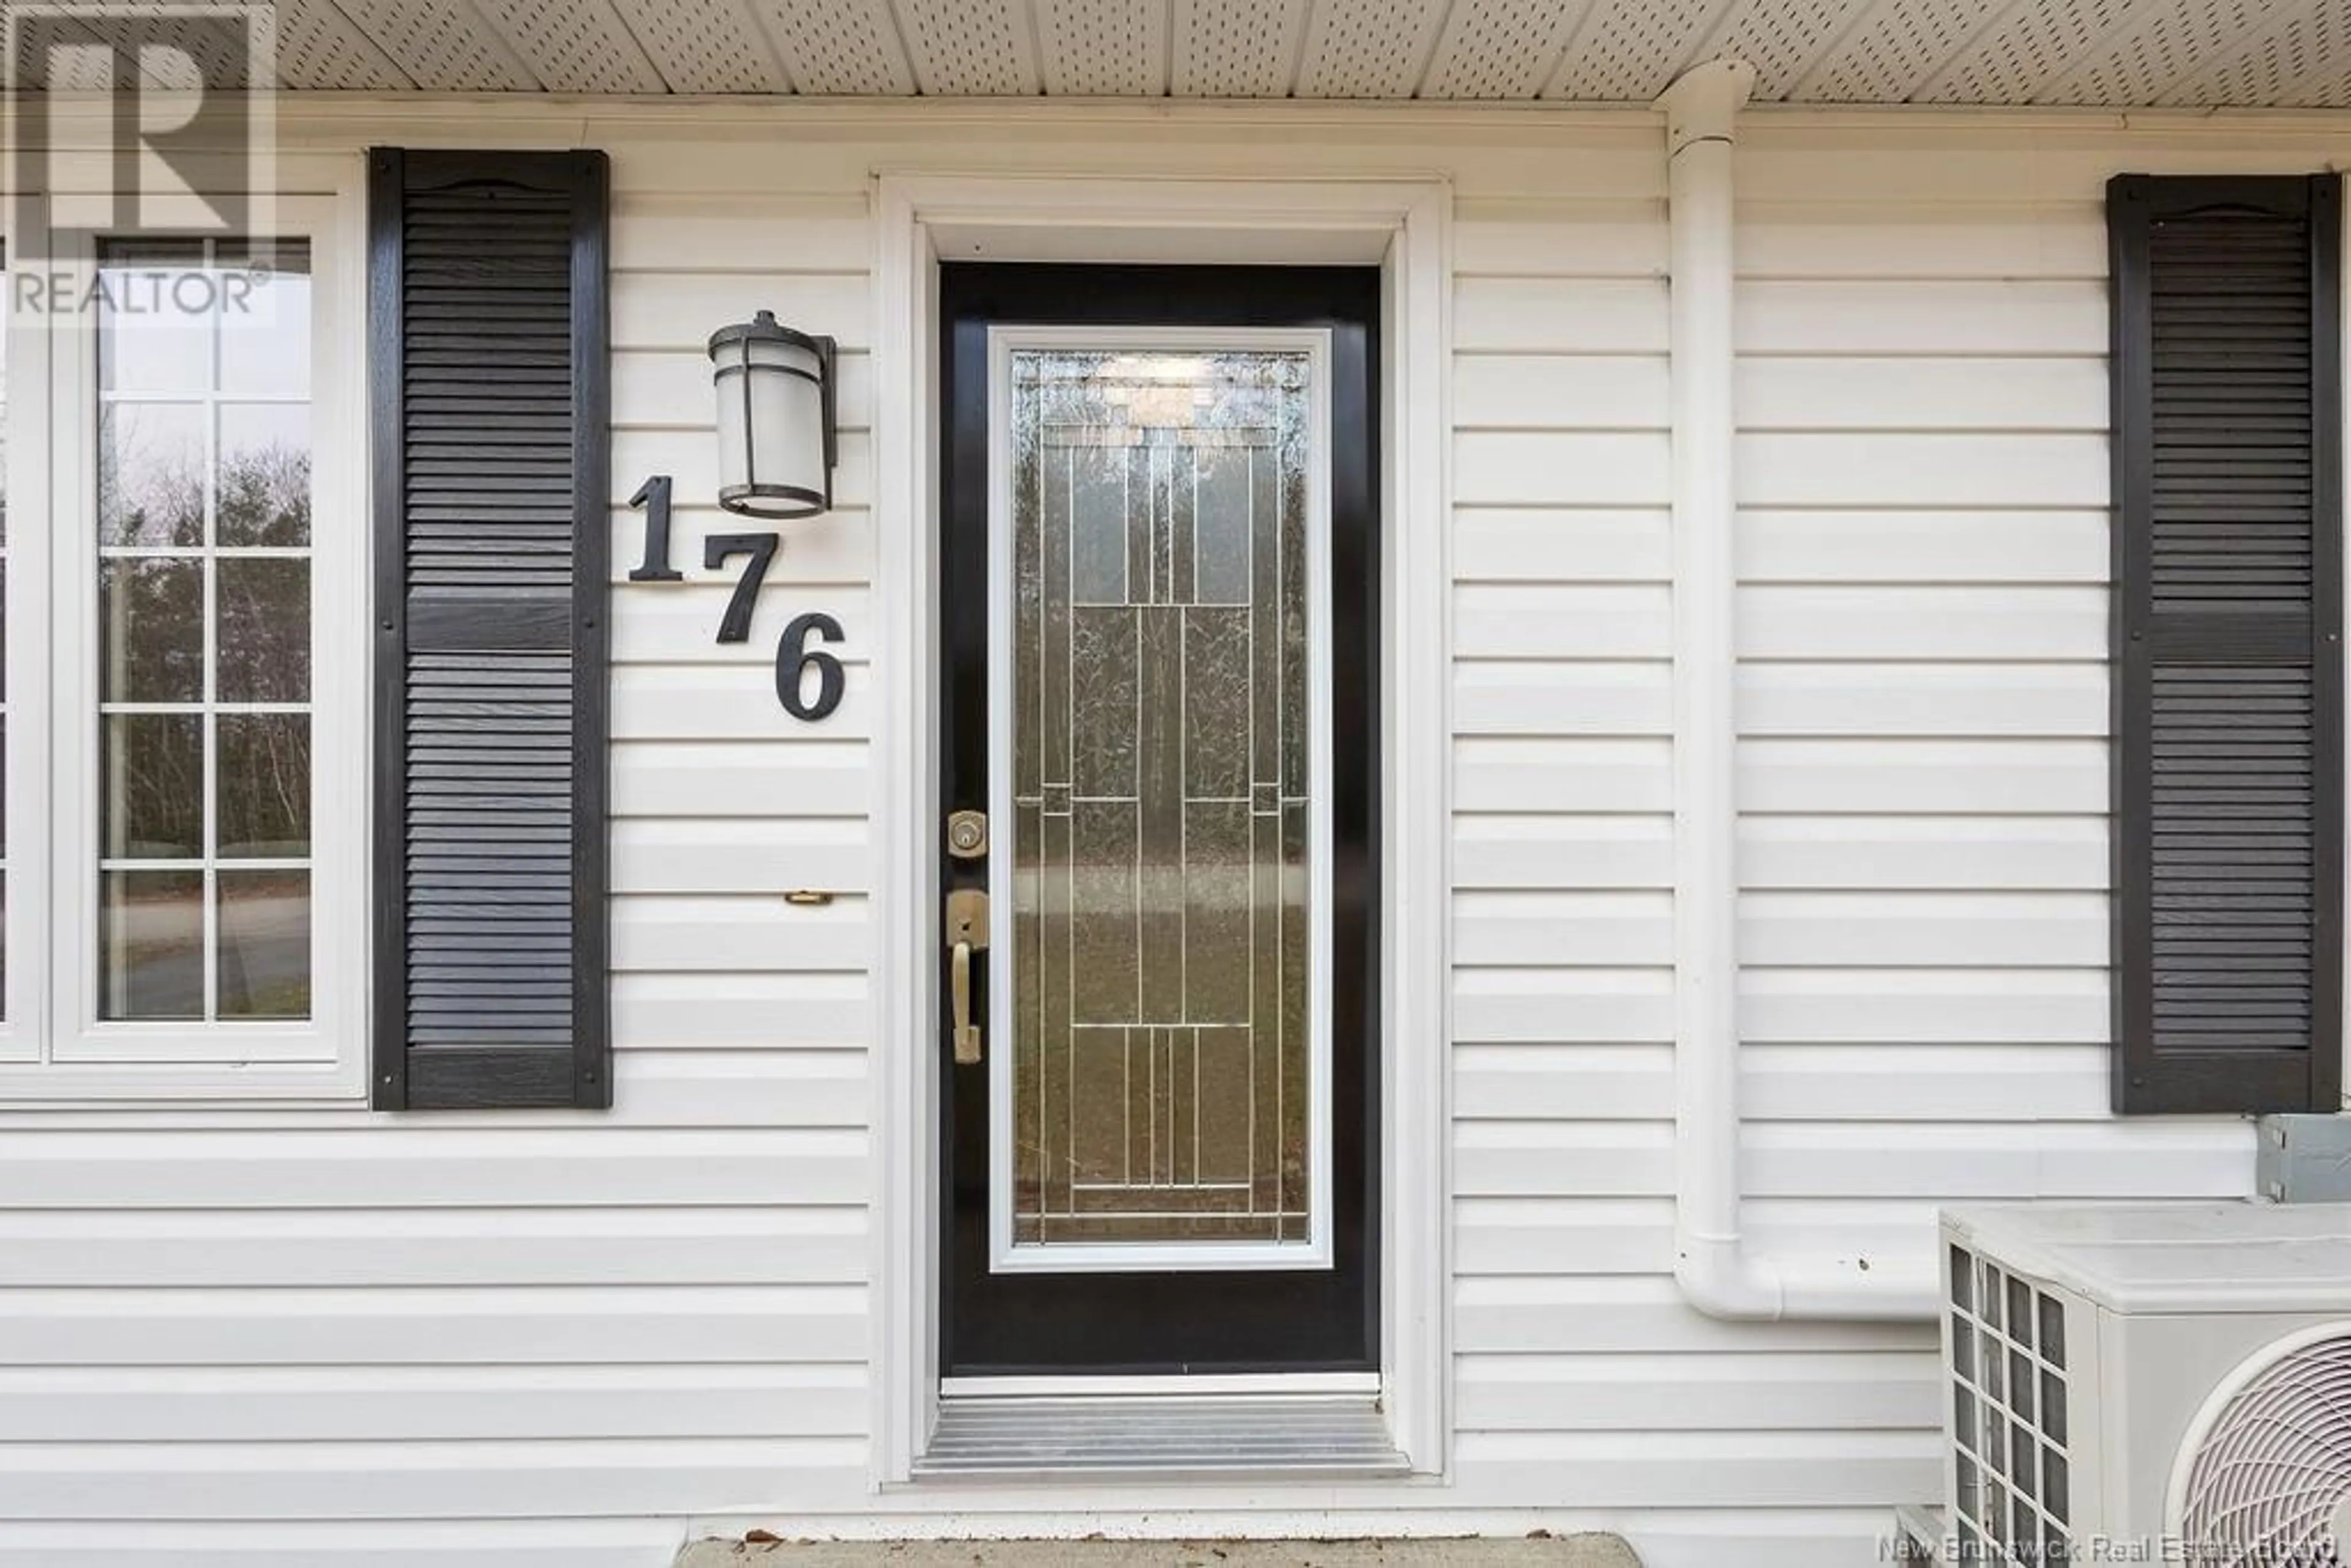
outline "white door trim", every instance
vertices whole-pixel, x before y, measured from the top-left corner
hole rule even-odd
[[[879,1032],[872,1066],[872,1479],[877,1488],[907,1480],[937,1414],[937,965],[931,946],[936,899],[936,389],[935,282],[938,259],[1359,264],[1383,267],[1383,727],[1389,740],[1383,789],[1381,1256],[1383,1396],[1395,1442],[1419,1473],[1447,1469],[1451,1162],[1448,1132],[1448,505],[1450,187],[1427,180],[1316,182],[884,174],[876,189],[875,770],[883,786],[871,821],[881,868],[873,892]]]

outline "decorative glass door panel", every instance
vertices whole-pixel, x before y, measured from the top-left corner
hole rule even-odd
[[[1377,270],[1343,267],[1067,266],[943,262],[939,267],[938,796],[936,960],[941,1367],[956,1377],[1374,1370],[1380,1334],[1377,1254],[1380,737]]]
[[[989,701],[998,718],[996,1009],[998,1149],[993,1225],[998,1269],[1311,1267],[1328,1262],[1328,1028],[1327,817],[1319,787],[1328,767],[1327,664],[1327,497],[1316,474],[1324,434],[1322,335],[1306,332],[1124,334],[1004,329],[993,350],[1003,441],[995,580],[1000,593]]]

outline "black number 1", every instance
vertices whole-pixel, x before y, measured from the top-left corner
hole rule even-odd
[[[714,535],[706,537],[704,565],[706,570],[718,570],[730,556],[747,553],[751,558],[731,596],[715,640],[721,644],[747,642],[758,593],[778,546],[778,534],[773,533]]]
[[[647,512],[643,562],[628,573],[629,581],[639,582],[684,580],[680,572],[670,566],[672,476],[659,474],[649,477],[632,497],[629,506]]]

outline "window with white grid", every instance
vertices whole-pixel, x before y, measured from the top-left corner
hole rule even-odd
[[[204,241],[108,243],[99,255],[97,483],[99,878],[97,1017],[102,1020],[308,1019],[311,998],[312,643],[309,255],[300,241],[265,246]]]
[[[16,419],[19,451],[0,559],[19,651],[47,655],[47,722],[15,712],[22,679],[0,686],[0,745],[31,753],[11,759],[17,820],[0,845],[47,845],[40,867],[0,860],[14,986],[0,1099],[353,1099],[363,1086],[367,549],[358,191],[346,197],[285,196],[275,204],[280,225],[265,237],[48,235],[41,288],[10,290],[12,341],[36,361],[9,389],[22,401],[27,374],[47,383],[35,419]]]

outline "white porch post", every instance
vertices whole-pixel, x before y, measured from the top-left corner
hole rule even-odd
[[[1728,58],[1694,66],[1656,101],[1667,116],[1670,213],[1675,901],[1676,1274],[1686,1298],[1706,1313],[1735,1319],[1932,1317],[1938,1295],[1931,1260],[1837,1259],[1793,1266],[1749,1252],[1740,1231],[1735,677],[1734,140],[1736,118],[1754,85],[1753,68]]]

